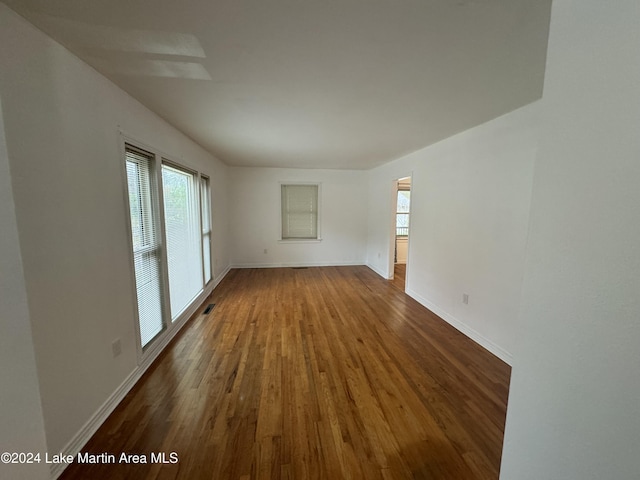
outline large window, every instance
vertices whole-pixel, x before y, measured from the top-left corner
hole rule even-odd
[[[153,155],[143,151],[126,146],[126,167],[130,217],[138,312],[139,333],[142,347],[144,347],[164,329],[162,274],[162,270],[157,211],[155,207],[157,191],[154,187]]]
[[[281,187],[282,230],[281,237],[284,240],[307,239],[319,239],[318,216],[318,193],[319,187],[317,184],[301,185],[288,185],[283,184]]]
[[[161,160],[159,155],[127,144],[125,148],[125,159],[130,222],[137,297],[140,344],[143,349],[170,329],[175,321],[184,319],[212,276],[211,253],[210,191],[208,178],[166,160]]]
[[[166,242],[171,312],[171,317],[174,322],[183,310],[187,307],[203,288],[203,263],[201,243],[201,234],[198,183],[196,174],[165,163],[162,167],[162,177]]]

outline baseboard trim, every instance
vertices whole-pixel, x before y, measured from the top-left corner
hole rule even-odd
[[[276,262],[274,263],[240,263],[232,264],[231,268],[245,269],[248,268],[279,268],[302,267],[311,267],[334,266],[360,266],[364,265],[363,262]]]
[[[94,414],[83,426],[74,437],[63,449],[63,454],[76,456],[122,400],[142,375],[144,372],[138,367],[129,374],[125,380],[99,408]],[[51,475],[54,480],[58,478],[64,471],[67,468],[68,464],[59,463],[51,465]]]
[[[225,269],[220,275],[216,276],[214,276],[214,284],[213,288],[217,287],[220,282],[224,279],[231,269],[232,268],[229,264]]]
[[[411,289],[408,288],[405,293],[417,301],[422,305],[437,315],[452,326],[509,365],[512,366],[513,359],[512,354],[485,337],[481,334],[466,324],[420,295]]]
[[[377,274],[383,278],[383,279],[387,280],[389,279],[387,275],[379,269],[373,265],[369,263],[367,263],[366,266],[372,270]]]
[[[183,317],[169,333],[141,362],[126,378],[97,410],[66,445],[62,451],[65,455],[76,456],[134,386],[146,371],[155,361],[166,347],[184,327],[188,321],[200,308],[216,287],[227,275],[231,268],[227,266],[223,273],[216,277],[212,283],[199,295],[193,306],[184,312]],[[50,470],[52,479],[57,480],[69,464],[52,464]]]

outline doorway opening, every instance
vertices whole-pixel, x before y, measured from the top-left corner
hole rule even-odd
[[[394,253],[393,256],[393,285],[405,292],[406,287],[407,269],[409,246],[410,224],[411,188],[411,177],[404,177],[398,179],[395,183],[395,218],[393,234]]]

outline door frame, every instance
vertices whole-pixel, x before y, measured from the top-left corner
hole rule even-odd
[[[394,276],[396,233],[397,196],[399,179],[410,178],[410,191],[413,191],[414,187],[413,178],[413,172],[408,172],[408,173],[394,177],[392,180],[391,210],[392,210],[390,225],[391,225],[388,258],[388,279],[393,280]],[[413,208],[413,194],[412,196],[409,209],[410,226],[409,229],[409,234],[407,240],[407,256],[405,280],[405,291],[407,290],[410,265],[411,230],[411,212]]]

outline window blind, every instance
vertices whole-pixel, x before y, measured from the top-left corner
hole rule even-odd
[[[318,239],[318,185],[281,185],[281,192],[282,198],[281,202],[282,212],[282,239]]]
[[[161,274],[161,262],[159,236],[157,228],[157,219],[153,208],[155,193],[153,186],[153,156],[142,151],[126,146],[126,169],[135,276],[138,311],[138,320],[142,347],[144,347],[164,329],[163,312],[163,300]]]
[[[162,169],[163,196],[164,200],[165,228],[171,312],[171,317],[174,322],[179,315],[191,302],[203,288],[203,270],[198,185],[196,181],[196,174],[164,163]]]

